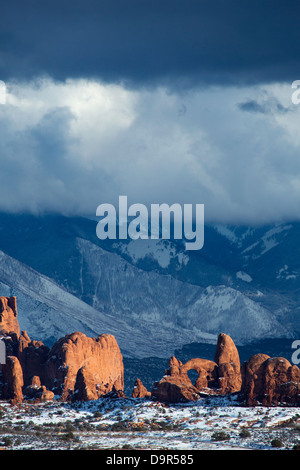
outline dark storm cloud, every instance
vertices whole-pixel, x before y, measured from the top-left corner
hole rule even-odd
[[[145,83],[172,82],[175,86],[212,83],[256,83],[262,81],[294,80],[299,71],[300,31],[297,18],[300,7],[298,0],[253,0],[249,1],[231,0],[224,1],[196,0],[159,0],[67,0],[15,0],[1,4],[0,27],[0,75],[3,80],[14,78],[30,78],[43,73],[59,80],[69,77],[91,77],[109,81],[126,80],[129,84]]]
[[[6,104],[0,106],[0,165],[1,187],[0,210],[15,212],[30,211],[37,213],[52,211],[74,215],[94,215],[99,203],[108,202],[117,205],[119,195],[127,195],[130,203],[204,203],[206,221],[232,223],[270,223],[276,221],[299,220],[300,189],[299,132],[300,107],[291,102],[292,87],[288,84],[274,84],[246,87],[211,87],[191,90],[187,93],[172,93],[160,87],[148,89],[129,90],[120,85],[103,84],[96,81],[71,79],[65,83],[48,79],[37,82],[9,84]],[[287,111],[278,112],[279,107]]]
[[[299,122],[300,108],[292,99],[296,90],[290,85],[299,78],[300,29],[297,23],[300,6],[298,0],[215,0],[96,0],[17,0],[0,4],[0,78],[7,85],[5,100],[0,106],[0,168],[1,188],[0,209],[10,211],[56,211],[71,214],[92,214],[101,202],[116,203],[120,194],[126,194],[131,202],[205,203],[206,220],[251,223],[298,219],[300,199]]]

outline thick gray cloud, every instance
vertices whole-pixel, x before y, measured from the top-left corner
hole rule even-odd
[[[132,90],[120,85],[112,85],[89,80],[70,80],[66,83],[45,80],[38,82],[8,83],[7,104],[0,107],[0,153],[1,191],[0,210],[15,211],[54,211],[69,214],[94,215],[99,204],[106,202],[117,204],[119,195],[127,195],[130,203],[205,203],[205,219],[216,222],[255,223],[299,219],[300,192],[299,128],[300,107],[291,102],[292,89],[290,84],[275,84],[262,87],[214,87],[186,92],[170,92],[162,87],[149,90]],[[241,106],[241,103],[257,103],[252,106]]]
[[[127,194],[129,201],[148,204],[156,202],[205,203],[206,219],[219,222],[263,222],[285,219],[297,219],[300,200],[299,127],[299,107],[291,102],[291,83],[298,79],[300,40],[298,17],[299,5],[297,0],[206,1],[160,0],[59,0],[17,0],[1,4],[0,25],[0,78],[7,83],[7,104],[0,104],[0,171],[1,187],[0,210],[15,211],[51,211],[94,215],[97,205],[103,202],[117,203],[119,194]]]
[[[213,1],[199,0],[73,0],[15,0],[11,2],[2,2],[0,20],[0,76],[4,81],[14,77],[21,79],[45,74],[59,80],[84,77],[117,82],[123,79],[133,86],[140,84],[155,85],[163,83],[171,87],[192,86],[207,84],[246,84],[264,82],[290,81],[297,78],[299,63],[300,38],[298,16],[299,4],[297,0],[284,1],[280,0],[217,0]]]

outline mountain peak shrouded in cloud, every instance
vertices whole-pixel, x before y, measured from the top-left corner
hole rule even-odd
[[[53,212],[94,216],[98,205],[106,202],[116,204],[120,195],[127,195],[129,203],[197,203],[205,205],[205,220],[218,223],[266,223],[298,219],[300,198],[299,125],[300,107],[291,102],[291,83],[297,79],[300,35],[297,20],[298,2],[262,1],[241,2],[237,1],[123,1],[47,1],[19,0],[1,6],[0,31],[0,79],[5,81],[6,91],[5,104],[0,104],[0,165],[1,187],[0,210],[10,212]]]

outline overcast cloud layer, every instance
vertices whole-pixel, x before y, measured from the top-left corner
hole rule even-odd
[[[122,86],[102,84],[94,81],[70,80],[63,84],[48,79],[38,82],[9,84],[6,105],[0,106],[1,196],[1,209],[13,211],[29,209],[36,212],[45,210],[82,214],[94,214],[99,203],[106,202],[116,203],[120,194],[128,195],[130,203],[138,202],[148,204],[156,202],[204,203],[206,207],[206,218],[215,220],[250,222],[288,218],[298,218],[300,198],[299,120],[300,107],[291,102],[292,86],[282,84],[241,88],[211,88],[183,93],[171,93],[162,88],[147,90],[128,90]]]
[[[237,223],[265,223],[299,219],[300,195],[300,106],[292,102],[292,82],[300,78],[299,64],[300,36],[297,20],[300,7],[297,1],[256,0],[248,1],[125,1],[34,1],[22,0],[1,5],[0,32],[0,79],[6,80],[6,104],[0,104],[0,174],[1,186],[0,211],[56,211],[66,214],[95,215],[97,206],[103,202],[117,203],[118,195],[127,195],[130,203],[204,203],[206,221]]]
[[[299,72],[300,33],[299,28],[299,0],[94,0],[13,0],[1,3],[0,28],[0,70],[2,79],[6,80],[12,77],[31,78],[35,75],[48,74],[56,79],[91,77],[109,81],[125,80],[133,86],[140,84],[157,85],[163,81],[171,87],[205,84],[240,84],[258,83],[262,81],[288,81]]]

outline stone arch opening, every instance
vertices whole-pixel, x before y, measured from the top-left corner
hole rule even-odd
[[[205,388],[215,388],[217,383],[217,370],[218,366],[215,362],[208,360],[199,358],[195,358],[186,362],[181,368],[181,374],[187,376],[191,381],[196,388],[200,391]]]
[[[193,368],[188,370],[187,369],[186,373],[188,376],[188,377],[193,385],[194,385],[199,376],[199,373],[195,370]]]

